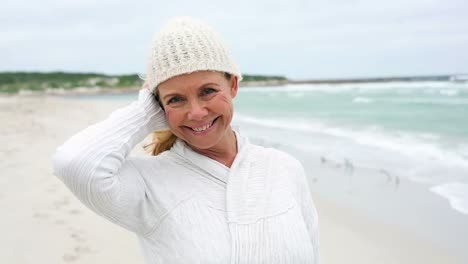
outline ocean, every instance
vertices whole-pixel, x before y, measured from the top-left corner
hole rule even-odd
[[[468,82],[389,82],[385,83],[322,84],[291,85],[276,87],[241,87],[235,101],[235,113],[233,124],[250,137],[253,142],[286,150],[300,159],[307,171],[312,171],[318,160],[322,163],[333,164],[346,170],[364,169],[393,177],[396,181],[407,180],[424,186],[433,194],[444,198],[450,207],[459,214],[468,215]],[[104,95],[96,97],[108,100],[135,100],[135,94],[131,95],[108,96]]]
[[[309,158],[320,159],[351,168],[364,168],[381,172],[426,185],[432,192],[446,198],[453,210],[468,215],[468,83],[444,82],[390,82],[386,83],[325,84],[290,85],[281,87],[255,87],[241,88],[235,102],[236,114],[234,121],[240,128],[259,141],[272,146],[283,146],[302,155],[301,160],[307,168]]]

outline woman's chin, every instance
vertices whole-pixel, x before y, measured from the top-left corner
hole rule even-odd
[[[210,149],[219,144],[223,137],[219,131],[218,133],[214,133],[208,134],[204,136],[188,136],[185,138],[185,142],[193,148],[199,149],[202,150]]]

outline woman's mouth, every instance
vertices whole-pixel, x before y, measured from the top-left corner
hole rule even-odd
[[[219,117],[217,117],[210,123],[206,124],[202,126],[196,127],[186,127],[192,130],[194,132],[198,134],[209,131],[213,126],[215,122]]]

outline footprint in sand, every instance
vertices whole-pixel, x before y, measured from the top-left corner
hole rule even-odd
[[[65,262],[72,262],[78,260],[79,256],[72,254],[67,253],[63,255],[62,258]]]
[[[77,209],[73,209],[69,211],[70,214],[75,215],[81,214],[81,211]]]
[[[73,253],[68,253],[64,255],[64,260],[69,262],[79,259],[82,255],[93,253],[92,249],[86,245],[86,240],[83,231],[78,229],[70,228],[69,230],[72,232],[70,236],[73,240],[75,245],[73,249]],[[65,260],[65,256],[66,256],[67,260]]]
[[[62,199],[54,201],[53,204],[54,208],[56,209],[60,209],[64,206],[66,206],[70,204],[70,200],[69,197],[65,196],[66,197],[62,197]]]
[[[62,256],[62,259],[66,262],[73,262],[78,260],[83,255],[91,253],[91,249],[89,247],[83,246],[77,246],[73,248],[73,253],[67,253]]]
[[[55,221],[54,220],[54,224],[59,225],[65,225],[66,223],[66,221],[59,219]]]
[[[33,215],[34,218],[45,219],[49,218],[49,214],[45,213],[37,212],[36,211]]]
[[[74,232],[70,235],[74,241],[79,242],[84,242],[86,241],[83,235],[82,235],[77,232]]]
[[[51,193],[55,193],[58,189],[56,185],[55,185],[48,187],[46,190],[46,192]]]
[[[86,254],[87,253],[91,253],[91,249],[89,247],[85,246],[77,246],[74,248],[74,252],[78,255]]]

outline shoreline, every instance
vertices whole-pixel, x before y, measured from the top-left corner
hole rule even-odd
[[[392,252],[414,260],[420,259],[416,262],[408,262],[401,260],[395,263],[465,263],[468,259],[468,252],[464,249],[468,241],[468,215],[463,214],[452,207],[447,199],[431,191],[431,185],[394,175],[377,168],[364,168],[351,164],[346,161],[338,162],[326,159],[322,156],[286,145],[280,145],[256,138],[251,138],[253,142],[259,143],[266,146],[272,146],[292,154],[298,158],[304,166],[314,198],[318,201],[317,207],[323,207],[325,221],[339,221],[335,224],[347,226],[352,230],[361,229],[355,235],[360,236],[370,236],[375,243],[382,246],[378,249],[381,254]],[[433,258],[428,258],[423,254],[428,250],[434,254]],[[442,259],[447,257],[446,261],[434,261],[431,259]],[[329,217],[336,212],[340,216],[334,217]],[[366,226],[373,227],[373,231],[367,230]],[[333,228],[323,228],[334,233]],[[419,253],[412,252],[411,249],[418,250]],[[355,253],[350,252],[350,257]],[[330,248],[334,243],[330,242]],[[388,263],[380,261],[377,263]]]
[[[460,264],[462,259],[468,260],[468,253],[464,247],[468,242],[468,216],[460,213],[452,208],[446,199],[431,192],[428,185],[401,178],[396,182],[396,178],[390,178],[386,175],[380,174],[376,171],[355,168],[354,175],[347,175],[341,170],[316,164],[315,172],[326,176],[320,178],[310,186],[315,187],[320,198],[338,206],[342,212],[347,212],[351,215],[365,216],[364,220],[390,232],[382,231],[380,242],[389,246],[393,244],[394,236],[396,232],[405,237],[404,241],[407,242],[407,246],[398,246],[393,249],[409,256],[408,248],[416,249],[423,246],[437,254],[460,258]],[[446,263],[425,259],[423,254],[418,256],[414,253],[413,258],[419,257],[426,263]],[[378,230],[373,230],[369,235],[379,234]],[[421,250],[422,253],[428,250]]]

